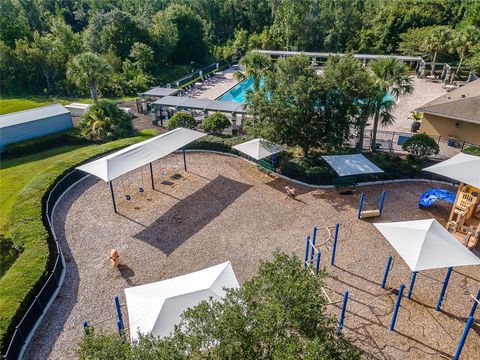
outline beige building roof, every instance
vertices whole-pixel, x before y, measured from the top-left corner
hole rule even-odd
[[[475,80],[424,105],[416,109],[416,111],[457,120],[480,124],[480,80]]]

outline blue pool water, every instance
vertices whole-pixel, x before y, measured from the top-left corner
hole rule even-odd
[[[253,91],[253,77],[249,77],[236,85],[217,99],[223,101],[228,101],[246,103],[246,95],[247,91]],[[260,81],[260,86],[263,86],[264,81],[262,78]]]
[[[247,91],[253,91],[253,77],[249,77],[236,85],[229,90],[217,99],[223,101],[228,101],[246,103],[246,95]],[[395,101],[395,98],[388,92],[383,99],[384,102]],[[264,83],[264,79],[260,79],[260,86],[263,87]]]

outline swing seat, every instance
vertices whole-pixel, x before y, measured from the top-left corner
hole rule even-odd
[[[366,218],[378,217],[381,215],[379,209],[375,209],[373,210],[365,210],[361,211],[360,216],[361,219]]]
[[[127,194],[126,196],[125,194],[125,198],[128,202],[129,201],[131,200],[131,196]]]

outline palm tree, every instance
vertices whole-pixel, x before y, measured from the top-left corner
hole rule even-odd
[[[377,86],[383,91],[376,98],[376,107],[372,135],[371,149],[375,150],[377,132],[379,122],[385,125],[394,122],[395,119],[392,113],[396,101],[401,94],[407,94],[413,91],[412,79],[409,75],[409,68],[402,62],[394,58],[386,58],[377,60],[370,65],[370,69],[376,79]],[[389,99],[385,96],[389,93],[394,99]]]
[[[426,40],[426,46],[427,50],[433,53],[433,56],[431,66],[431,74],[433,77],[435,68],[437,56],[438,54],[447,50],[450,41],[451,35],[451,31],[449,27],[443,26],[439,26],[434,28]]]
[[[450,45],[451,49],[458,54],[459,58],[459,63],[454,77],[458,77],[459,72],[461,68],[463,61],[470,49],[480,42],[480,30],[473,26],[466,26],[455,33],[455,35],[451,41]]]
[[[253,78],[254,91],[258,91],[260,87],[260,81],[261,77],[265,75],[272,67],[272,62],[269,56],[255,51],[253,51],[248,53],[240,60],[240,64],[245,68],[245,73],[246,77],[252,76]]]
[[[76,56],[69,65],[67,72],[67,76],[78,86],[82,86],[87,85],[90,91],[91,97],[95,103],[97,100],[97,88],[98,84],[103,82],[108,79],[111,69],[108,63],[102,58],[91,52],[85,52]]]

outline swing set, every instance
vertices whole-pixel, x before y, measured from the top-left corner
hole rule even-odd
[[[358,219],[362,219],[376,217],[380,217],[382,214],[386,193],[387,192],[383,191],[379,194],[379,196],[375,204],[375,208],[371,209],[365,209],[367,206],[367,202],[366,195],[362,192],[360,197],[358,213],[357,217]]]

